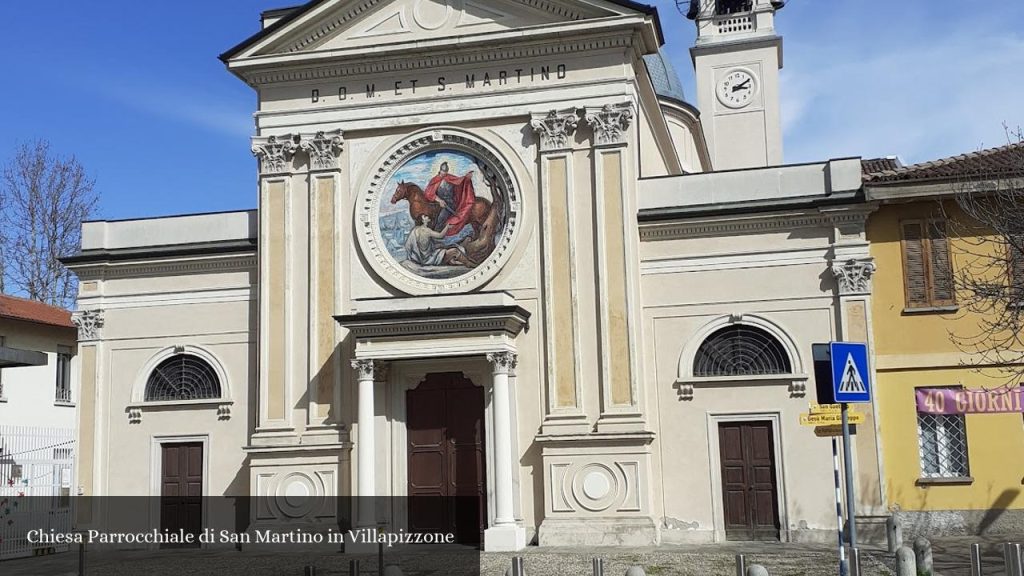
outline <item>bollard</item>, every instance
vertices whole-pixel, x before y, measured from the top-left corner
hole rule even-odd
[[[886,530],[888,549],[889,553],[894,553],[903,545],[902,538],[902,529],[895,516],[890,516],[886,521]]]
[[[87,572],[86,563],[86,553],[85,546],[84,542],[79,544],[78,557],[78,576],[86,576]]]
[[[897,576],[917,576],[917,567],[915,554],[913,550],[906,546],[902,546],[896,551],[897,565]]]
[[[599,558],[592,558],[592,568],[593,576],[603,576],[604,564],[603,559]]]
[[[745,576],[769,576],[769,572],[764,566],[756,564],[752,564],[747,567],[746,574]]]
[[[932,550],[930,541],[923,537],[919,537],[914,541],[913,548],[917,569],[917,573],[921,576],[933,576],[933,561]]]
[[[359,560],[350,560],[349,567],[349,576],[359,576],[360,570],[360,565]]]
[[[304,569],[304,576],[316,576],[316,567],[311,565],[307,565]]]
[[[525,570],[522,557],[513,557],[511,567],[505,571],[505,576],[525,576]]]
[[[737,554],[735,557],[736,566],[736,576],[746,576],[746,564],[745,555],[741,554]]]
[[[861,576],[861,568],[859,548],[851,548],[849,556],[849,572],[850,576]]]
[[[624,576],[646,576],[646,574],[642,567],[634,565],[628,568]]]
[[[1012,543],[1004,543],[1004,565],[1007,576],[1022,576],[1022,567],[1021,545]]]
[[[982,569],[980,548],[979,544],[976,543],[971,545],[970,549],[971,565],[971,576],[982,576]]]

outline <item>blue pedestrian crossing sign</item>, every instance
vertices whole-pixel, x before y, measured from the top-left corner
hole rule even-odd
[[[867,347],[865,343],[831,342],[830,346],[832,374],[832,384],[835,402],[840,403],[871,403],[871,394],[870,375],[868,370]]]

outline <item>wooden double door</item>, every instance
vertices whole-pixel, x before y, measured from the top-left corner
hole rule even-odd
[[[435,532],[452,533],[460,544],[479,545],[486,527],[486,511],[484,390],[459,373],[431,373],[414,389],[407,391],[407,410],[409,525],[410,532]]]
[[[747,422],[728,422],[719,424],[719,441],[726,538],[730,540],[778,540],[780,532],[774,438],[771,421],[751,421]]]
[[[198,547],[198,537],[202,530],[203,460],[203,443],[170,443],[161,445],[161,476],[160,529],[176,533],[180,531],[197,535],[195,540]]]

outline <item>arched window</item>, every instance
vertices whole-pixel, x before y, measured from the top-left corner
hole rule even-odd
[[[773,336],[763,329],[747,325],[731,325],[713,332],[698,348],[694,363],[694,377],[754,376],[778,374],[792,374],[792,369],[789,357],[783,345]]]
[[[177,354],[159,363],[148,376],[144,397],[145,401],[183,401],[221,398],[221,384],[213,367],[200,357],[189,354]]]

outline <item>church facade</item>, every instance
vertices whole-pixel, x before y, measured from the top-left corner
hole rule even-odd
[[[336,511],[309,503],[334,497],[453,496],[477,498],[480,515],[448,518],[445,527],[488,550],[516,550],[528,545],[627,545],[757,539],[831,541],[836,527],[831,443],[798,421],[815,397],[812,343],[843,339],[871,342],[871,259],[864,230],[871,205],[864,202],[859,158],[783,166],[778,78],[783,48],[773,22],[783,2],[693,2],[697,104],[688,103],[662,50],[666,29],[686,23],[629,0],[314,0],[300,7],[264,13],[262,30],[220,57],[259,96],[252,150],[259,162],[258,210],[83,224],[82,250],[65,261],[80,278],[79,310],[81,386],[78,491],[84,495],[268,496],[250,515],[251,525],[337,525]],[[873,407],[856,435],[857,499],[866,523],[887,513]],[[412,509],[362,505],[354,512],[353,525],[415,530],[433,522]],[[102,521],[100,503],[79,513],[81,525]],[[145,520],[161,527],[158,505]]]

